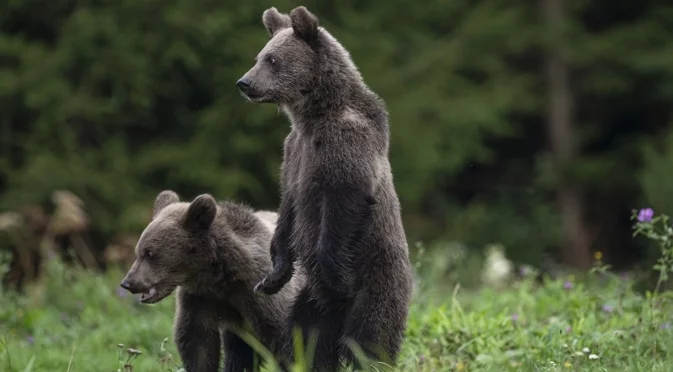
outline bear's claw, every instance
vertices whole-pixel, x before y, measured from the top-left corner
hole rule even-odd
[[[288,280],[284,280],[285,278],[281,276],[274,271],[268,275],[254,287],[254,292],[258,293],[262,292],[268,295],[275,294],[281,290]]]

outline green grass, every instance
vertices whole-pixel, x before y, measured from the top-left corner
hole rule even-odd
[[[487,288],[464,291],[450,284],[441,285],[442,280],[426,274],[426,280],[419,280],[419,290],[410,312],[407,336],[398,367],[399,371],[439,371],[462,370],[510,371],[549,371],[560,370],[595,371],[667,371],[673,368],[668,358],[673,347],[673,327],[669,327],[673,311],[666,293],[652,301],[632,290],[630,280],[594,275],[585,284],[575,281],[557,280],[538,285],[531,279],[516,280],[503,289]],[[172,340],[173,296],[154,306],[141,305],[132,297],[118,290],[118,283],[124,272],[116,269],[100,274],[65,268],[59,261],[49,261],[45,279],[20,296],[5,292],[0,296],[0,371],[109,371],[124,370],[118,356],[121,351],[123,362],[128,356],[126,349],[130,347],[142,352],[131,363],[134,371],[179,371],[179,358]],[[164,350],[161,342],[168,337]]]

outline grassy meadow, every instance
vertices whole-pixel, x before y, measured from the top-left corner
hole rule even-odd
[[[669,356],[673,348],[673,307],[670,302],[671,292],[660,291],[655,295],[634,290],[634,278],[611,273],[599,260],[592,272],[582,277],[563,274],[553,279],[535,280],[535,270],[529,268],[509,275],[509,279],[495,278],[499,284],[462,287],[456,277],[479,271],[481,276],[489,270],[489,260],[479,264],[463,255],[447,255],[447,249],[419,250],[414,256],[418,274],[416,296],[409,316],[407,336],[397,370],[402,371],[668,371],[673,369]],[[0,370],[11,372],[34,371],[181,371],[180,361],[172,340],[173,296],[156,305],[144,305],[118,287],[124,272],[122,268],[112,269],[103,274],[68,267],[54,258],[45,264],[46,275],[21,295],[3,290],[0,295]],[[656,216],[654,220],[637,224],[639,231],[649,238],[661,242],[662,256],[658,267],[664,281],[670,268],[670,229],[664,216]],[[446,262],[452,261],[459,269],[447,270]],[[297,371],[302,371],[306,357],[297,363]],[[373,370],[384,370],[385,366],[372,364]]]

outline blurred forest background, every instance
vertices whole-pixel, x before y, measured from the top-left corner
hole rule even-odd
[[[391,120],[391,160],[409,242],[423,241],[429,250],[440,252],[454,242],[478,256],[488,243],[502,244],[511,260],[538,266],[548,259],[580,270],[589,268],[597,251],[618,270],[652,262],[648,244],[631,238],[630,210],[651,205],[657,213],[673,213],[673,177],[667,173],[673,166],[673,3],[668,1],[584,0],[507,1],[503,0],[338,0],[271,1],[183,0],[5,0],[0,2],[0,212],[0,250],[11,252],[13,260],[4,284],[20,286],[38,275],[41,256],[65,253],[69,248],[87,268],[132,261],[135,242],[149,220],[155,195],[163,189],[172,189],[188,200],[202,193],[245,201],[256,208],[276,209],[279,201],[278,181],[283,139],[290,129],[287,119],[275,106],[248,104],[238,93],[234,82],[253,65],[253,58],[268,40],[260,15],[271,5],[286,13],[299,4],[318,14],[321,23],[350,51],[367,84],[387,102]]]

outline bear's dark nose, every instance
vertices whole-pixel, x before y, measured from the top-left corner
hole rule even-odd
[[[131,291],[131,284],[126,280],[122,280],[120,284],[121,287],[129,291]]]
[[[242,78],[237,81],[236,85],[240,91],[244,93],[247,92],[247,91],[250,86],[250,84],[248,80],[244,78]]]

